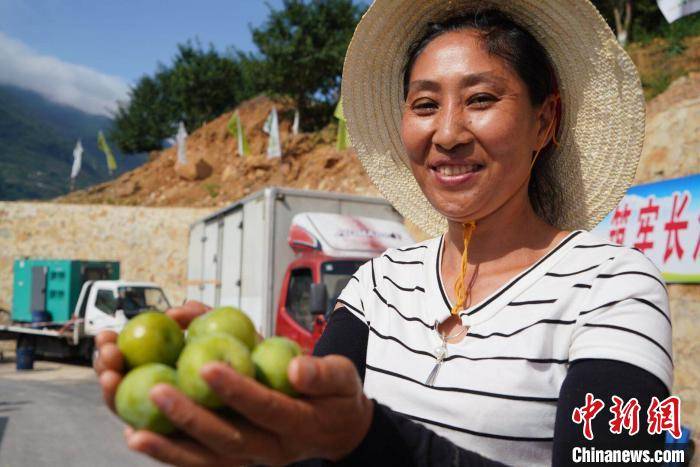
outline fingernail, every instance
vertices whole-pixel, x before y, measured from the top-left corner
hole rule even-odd
[[[239,375],[236,371],[229,371],[224,375],[226,369],[222,367],[222,363],[211,363],[203,366],[200,370],[200,376],[213,388],[219,388],[233,384]]]
[[[174,399],[166,394],[163,394],[163,390],[159,386],[155,386],[150,392],[150,397],[153,402],[164,412],[170,412],[174,403]]]
[[[296,372],[296,379],[302,386],[306,386],[311,384],[315,378],[316,374],[316,366],[310,359],[306,358],[297,358],[291,362],[290,369],[291,372]]]

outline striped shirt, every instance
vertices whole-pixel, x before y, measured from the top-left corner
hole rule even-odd
[[[557,399],[570,362],[580,359],[611,359],[633,364],[658,377],[670,390],[673,377],[670,318],[667,291],[656,267],[640,251],[615,245],[586,231],[574,231],[541,259],[480,302],[459,314],[470,330],[461,342],[447,345],[447,353],[431,386],[426,383],[442,341],[434,326],[450,316],[451,304],[440,276],[443,236],[401,249],[391,249],[360,267],[337,300],[369,327],[364,388],[367,395],[435,431],[461,447],[512,465],[546,465],[550,463]]]

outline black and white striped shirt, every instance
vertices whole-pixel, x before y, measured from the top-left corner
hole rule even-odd
[[[582,359],[611,359],[633,364],[655,375],[670,389],[672,382],[671,327],[667,292],[658,270],[641,252],[625,247],[620,247],[584,231],[574,231],[536,263],[480,302],[461,312],[463,323],[471,327],[462,342],[447,345],[448,353],[432,387],[425,383],[436,362],[435,352],[442,342],[433,325],[449,317],[451,306],[440,277],[443,237],[438,237],[404,249],[392,249],[361,267],[338,299],[369,328],[364,386],[367,395],[429,428],[462,447],[509,464],[521,465],[550,464],[557,399],[570,362]]]

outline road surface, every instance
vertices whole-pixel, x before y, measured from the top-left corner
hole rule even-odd
[[[35,362],[35,370],[17,372],[13,358],[7,359],[7,353],[5,360],[0,363],[0,467],[45,467],[82,466],[98,467],[127,466],[141,467],[163,465],[130,451],[126,447],[122,433],[123,425],[102,403],[100,391],[92,369],[88,366],[42,361]]]

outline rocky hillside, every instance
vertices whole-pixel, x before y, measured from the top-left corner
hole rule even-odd
[[[290,102],[281,100],[275,102],[265,97],[258,97],[242,104],[238,108],[252,154],[243,158],[237,154],[236,141],[226,129],[231,113],[224,114],[195,131],[187,140],[187,166],[177,165],[176,147],[152,153],[149,162],[109,183],[105,183],[56,199],[63,203],[96,203],[159,206],[217,206],[224,205],[270,185],[371,195],[378,194],[365,174],[353,150],[339,151],[335,149],[335,126],[331,125],[319,133],[291,134],[293,112]],[[268,137],[262,130],[263,124],[274,104],[279,114],[283,157],[269,160],[265,154]]]
[[[635,183],[642,183],[700,173],[700,71],[680,78],[673,82],[667,90],[648,103],[647,108],[645,145],[637,172]]]
[[[236,152],[236,142],[226,128],[232,113],[224,114],[195,131],[187,141],[188,164],[183,167],[176,164],[176,147],[152,153],[148,163],[110,182],[94,186],[56,199],[60,203],[90,203],[157,206],[223,206],[267,186],[283,186],[295,188],[325,190],[370,195],[378,195],[352,150],[337,151],[334,145],[336,128],[333,124],[318,133],[291,135],[292,107],[289,101],[259,97],[243,103],[238,109],[243,121],[252,155],[241,157]],[[647,107],[646,141],[635,183],[642,183],[700,172],[700,73],[691,73],[672,82],[666,91],[649,101]],[[277,108],[280,118],[280,128],[283,145],[283,158],[269,160],[265,155],[267,136],[261,128],[273,105]]]

